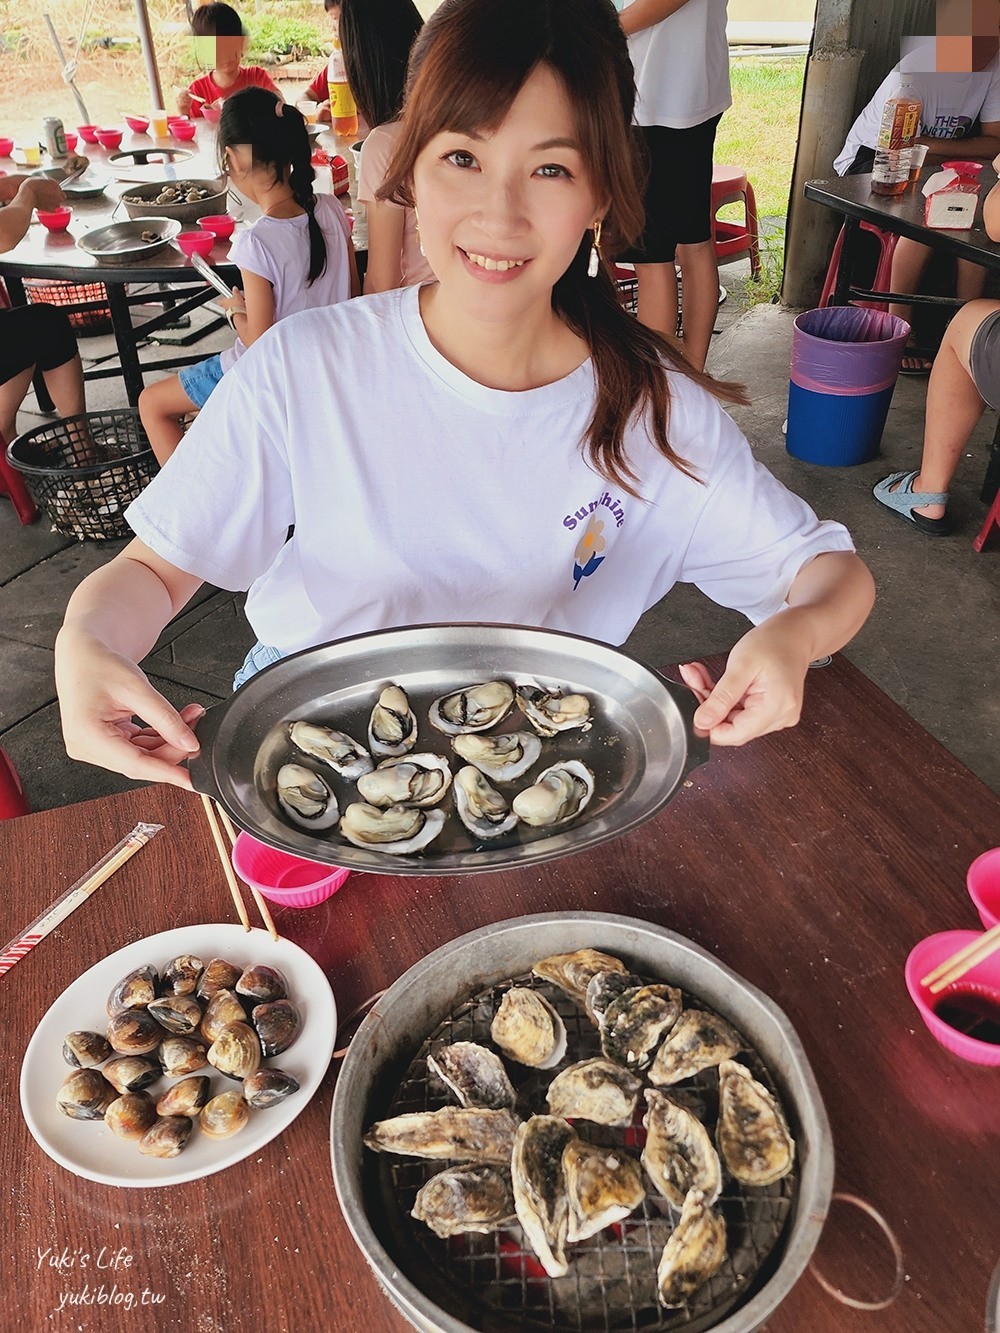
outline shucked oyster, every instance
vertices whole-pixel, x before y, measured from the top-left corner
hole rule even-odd
[[[607,1006],[600,1019],[601,1046],[606,1056],[632,1069],[643,1069],[649,1064],[656,1046],[677,1020],[683,1007],[681,991],[666,984],[655,984],[627,990]]]
[[[450,735],[487,730],[500,722],[513,706],[515,694],[512,686],[500,679],[469,686],[434,700],[429,709],[429,720],[436,729]]]
[[[376,1151],[434,1159],[450,1159],[463,1162],[480,1162],[508,1165],[519,1120],[508,1110],[444,1107],[435,1111],[407,1113],[374,1124],[364,1136],[364,1145]]]
[[[372,753],[379,757],[404,755],[414,748],[417,738],[417,722],[405,692],[398,685],[390,684],[382,690],[371,714],[368,730],[369,745]]]
[[[455,778],[455,803],[460,818],[467,829],[476,839],[492,839],[512,830],[518,824],[518,817],[512,810],[505,797],[492,786],[478,769],[470,764],[460,769]]]
[[[568,1271],[565,1250],[569,1225],[569,1199],[567,1194],[563,1157],[566,1147],[575,1137],[571,1128],[564,1120],[551,1116],[534,1115],[519,1127],[515,1135],[511,1163],[515,1210],[530,1244],[550,1277],[563,1277]]]
[[[392,854],[409,854],[424,849],[444,828],[445,814],[439,809],[424,810],[396,804],[383,811],[367,803],[356,802],[348,806],[340,822],[340,832],[348,841],[357,846]]]
[[[517,692],[517,706],[540,736],[550,738],[562,731],[574,729],[588,730],[592,727],[590,701],[584,694],[549,692],[534,686],[519,686]]]
[[[532,973],[556,985],[582,1006],[586,1007],[587,988],[593,977],[603,971],[625,974],[627,970],[621,961],[612,956],[593,949],[585,948],[571,953],[554,955],[542,959],[533,966]],[[642,984],[638,980],[633,984]]]
[[[541,742],[538,737],[527,731],[517,731],[497,735],[463,734],[455,736],[452,741],[452,746],[457,754],[493,781],[514,781],[523,775],[537,760],[541,753]]]
[[[547,1102],[551,1114],[572,1120],[579,1119],[610,1126],[623,1126],[630,1123],[642,1084],[641,1079],[636,1078],[620,1065],[606,1059],[592,1058],[570,1065],[552,1080],[547,1093]]]
[[[731,1175],[746,1186],[765,1186],[785,1176],[792,1168],[794,1157],[794,1143],[780,1107],[770,1092],[754,1078],[745,1066],[733,1060],[725,1060],[720,1065],[720,1106],[716,1133],[719,1150]]]
[[[296,721],[289,724],[289,737],[293,745],[305,754],[328,765],[344,778],[353,780],[372,770],[373,762],[367,751],[355,741],[344,733],[324,726],[303,721]]]
[[[508,1170],[485,1164],[446,1169],[430,1178],[418,1191],[411,1214],[416,1219],[423,1222],[442,1238],[470,1232],[488,1234],[516,1220],[510,1174]]]
[[[736,1054],[744,1044],[739,1034],[724,1020],[712,1013],[696,1009],[689,1009],[684,1011],[670,1030],[660,1046],[649,1072],[650,1082],[658,1086],[671,1085],[693,1076],[701,1070],[717,1065]]]
[[[491,1023],[491,1036],[496,1045],[519,1062],[533,1067],[545,1069],[554,1067],[565,1055],[567,1042],[565,1026],[557,1011],[538,993],[528,988],[512,987],[504,995]]]
[[[642,1162],[656,1190],[676,1208],[681,1208],[689,1189],[702,1191],[707,1204],[714,1203],[721,1189],[722,1178],[720,1161],[705,1127],[693,1113],[664,1093],[648,1089],[644,1093],[649,1108],[642,1122],[648,1131],[642,1154]]]
[[[384,760],[374,771],[363,775],[357,780],[357,789],[363,800],[376,807],[385,809],[395,805],[403,805],[423,808],[435,805],[444,798],[452,782],[451,770],[446,760],[434,754],[428,753],[401,756]]]
[[[574,1137],[564,1149],[562,1162],[569,1205],[568,1243],[583,1240],[629,1215],[644,1200],[645,1192],[640,1165],[636,1160],[621,1151],[588,1143]]]
[[[515,1093],[502,1062],[495,1053],[476,1043],[463,1041],[440,1047],[427,1058],[428,1068],[442,1080],[455,1094],[463,1107],[514,1108]]]
[[[321,776],[303,765],[288,762],[280,767],[276,776],[276,792],[278,803],[283,812],[298,826],[309,829],[325,829],[336,823],[339,817],[339,809],[335,795]]]
[[[701,1191],[693,1190],[686,1196],[679,1221],[663,1250],[657,1272],[658,1297],[662,1306],[669,1308],[681,1307],[719,1269],[726,1257],[726,1230],[723,1218],[711,1208]]]
[[[594,774],[579,760],[567,760],[543,771],[532,786],[521,791],[512,802],[513,809],[525,823],[538,827],[549,827],[573,820],[586,806],[594,794]]]

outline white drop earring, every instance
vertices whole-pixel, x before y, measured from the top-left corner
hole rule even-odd
[[[600,245],[602,225],[602,220],[598,219],[593,225],[593,239],[588,263],[587,272],[589,279],[597,276],[599,269],[601,256],[600,251]]]

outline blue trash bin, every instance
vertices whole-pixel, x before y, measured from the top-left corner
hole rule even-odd
[[[911,327],[904,320],[881,311],[845,306],[812,310],[795,317],[793,329],[786,443],[787,452],[804,461],[829,466],[847,466],[869,461],[876,456]]]

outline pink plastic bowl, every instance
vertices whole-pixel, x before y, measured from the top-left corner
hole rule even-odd
[[[84,125],[77,127],[80,137],[86,142],[92,144],[97,143],[97,127],[93,125]]]
[[[149,117],[141,116],[126,115],[124,119],[129,128],[136,133],[144,133],[148,130],[149,122]]]
[[[59,232],[66,230],[71,218],[71,208],[64,206],[52,210],[44,211],[37,211],[37,216],[40,223],[50,231]]]
[[[215,244],[216,238],[215,234],[208,230],[182,231],[176,238],[176,243],[187,256],[196,253],[203,257],[207,257]]]
[[[233,866],[240,877],[271,901],[288,907],[307,908],[322,903],[340,888],[350,874],[349,870],[315,862],[282,852],[259,841],[242,831],[237,837],[232,854]]]
[[[218,123],[221,116],[222,108],[206,104],[202,106],[202,115],[207,122],[211,123]]]
[[[10,138],[0,138],[0,157],[9,158],[13,152],[14,146],[14,140]]]
[[[96,132],[96,138],[100,145],[107,149],[116,149],[120,146],[123,136],[123,131],[115,129],[98,129]]]
[[[188,141],[194,139],[196,132],[196,127],[192,124],[187,122],[183,123],[178,122],[169,126],[170,132],[173,137],[181,141]]]
[[[988,929],[1000,922],[1000,846],[983,853],[972,862],[967,873],[967,885],[969,894],[978,911],[984,926]]]
[[[72,153],[76,149],[78,141],[78,135],[70,131],[65,131],[65,138],[68,151]]]
[[[198,219],[198,225],[204,230],[212,233],[220,240],[227,239],[232,235],[235,227],[235,219],[227,214],[203,217]]]
[[[965,931],[949,931],[930,936],[918,943],[910,953],[905,966],[905,979],[909,993],[929,1030],[942,1045],[964,1060],[984,1065],[1000,1066],[1000,1045],[979,1040],[959,1031],[938,1017],[934,1007],[947,1003],[950,991],[958,992],[980,987],[1000,999],[1000,953],[995,953],[973,968],[956,984],[933,996],[919,980],[961,948],[981,937],[979,932]]]

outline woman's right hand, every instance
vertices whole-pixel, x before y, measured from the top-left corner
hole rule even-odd
[[[179,766],[199,750],[198,742],[190,726],[205,713],[200,704],[187,704],[179,713],[151,684],[136,664],[84,635],[62,632],[57,641],[56,676],[66,750],[70,757],[103,767],[135,780],[168,783],[190,790],[192,785],[187,769]],[[145,727],[133,721],[136,715],[145,721]]]

